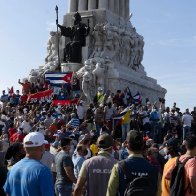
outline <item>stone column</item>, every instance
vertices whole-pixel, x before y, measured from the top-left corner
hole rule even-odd
[[[130,13],[129,8],[129,0],[125,0],[125,19],[128,20],[129,20]]]
[[[109,10],[114,13],[115,11],[115,0],[109,0]]]
[[[97,0],[88,0],[88,10],[97,9],[98,8],[97,5],[97,3],[98,5]]]
[[[76,12],[77,10],[77,0],[69,0],[69,12]]]
[[[120,0],[119,9],[119,15],[124,18],[125,14],[125,0]]]
[[[108,0],[99,0],[98,8],[101,9],[106,9],[107,11],[108,7],[108,3],[109,5]]]
[[[118,16],[119,14],[119,1],[121,0],[114,0],[115,4],[114,2],[115,7],[114,5],[115,12]]]
[[[78,11],[82,11],[87,10],[88,7],[87,2],[88,4],[87,0],[79,0],[78,9]]]

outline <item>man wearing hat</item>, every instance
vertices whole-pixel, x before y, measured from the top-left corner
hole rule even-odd
[[[149,186],[152,191],[149,195],[149,193],[144,193],[139,195],[146,195],[155,196],[157,191],[157,187],[156,185],[158,181],[158,170],[147,161],[143,156],[143,148],[144,144],[143,140],[143,136],[141,132],[134,130],[133,130],[128,133],[127,138],[127,143],[129,154],[128,158],[120,162],[113,167],[111,175],[108,184],[107,192],[107,196],[113,196],[117,195],[124,196],[124,193],[126,189],[130,184],[128,184],[137,178],[144,176],[145,177],[146,177],[151,184],[149,184],[153,186]],[[139,187],[142,188],[144,187]]]
[[[44,139],[44,135],[38,132],[32,132],[25,136],[23,143],[24,149],[26,153],[26,157],[15,164],[12,168],[8,174],[6,182],[4,186],[4,191],[8,194],[6,195],[15,196],[24,195],[33,196],[37,195],[48,196],[54,196],[53,181],[52,175],[48,167],[42,164],[40,161],[44,152],[44,145],[46,142]]]
[[[83,188],[85,184],[86,181],[87,183],[87,195],[91,195],[95,196],[106,195],[107,186],[113,165],[118,161],[112,157],[113,145],[113,139],[110,135],[106,134],[103,134],[98,138],[97,143],[99,149],[98,156],[95,156],[85,161],[84,162],[80,171],[79,176],[74,192],[74,196],[77,196],[82,195]]]

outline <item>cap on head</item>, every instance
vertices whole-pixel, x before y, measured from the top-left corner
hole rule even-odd
[[[97,141],[97,144],[99,148],[106,149],[111,148],[109,147],[113,146],[114,141],[113,140],[112,136],[111,136],[107,134],[104,134],[100,135]]]
[[[103,107],[104,106],[101,102],[101,104],[99,104],[99,107]]]
[[[103,88],[102,87],[98,87],[98,91],[103,91]]]
[[[71,118],[75,118],[76,116],[76,114],[75,113],[71,113]]]
[[[23,141],[23,146],[26,147],[35,147],[42,146],[44,144],[49,143],[45,140],[44,139],[44,135],[42,133],[36,132],[32,132],[27,135],[25,137]]]

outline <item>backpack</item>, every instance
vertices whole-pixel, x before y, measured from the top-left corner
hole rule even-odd
[[[138,176],[136,177],[131,174],[126,166],[126,162],[124,161],[123,161],[119,163],[119,168],[121,168],[122,169],[124,174],[126,177],[128,183],[125,190],[124,195],[125,196],[155,196],[157,191],[157,187],[152,183],[151,176]]]
[[[171,174],[170,189],[170,196],[184,196],[189,187],[189,185],[187,189],[186,191],[184,187],[185,180],[184,171],[184,167],[186,163],[191,157],[186,158],[183,162],[180,162],[179,159],[180,158],[179,156],[176,160],[176,165]]]

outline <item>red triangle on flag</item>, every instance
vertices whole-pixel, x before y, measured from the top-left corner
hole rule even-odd
[[[70,83],[72,77],[72,73],[67,73],[66,75],[62,77],[62,81],[63,80],[68,83]]]

